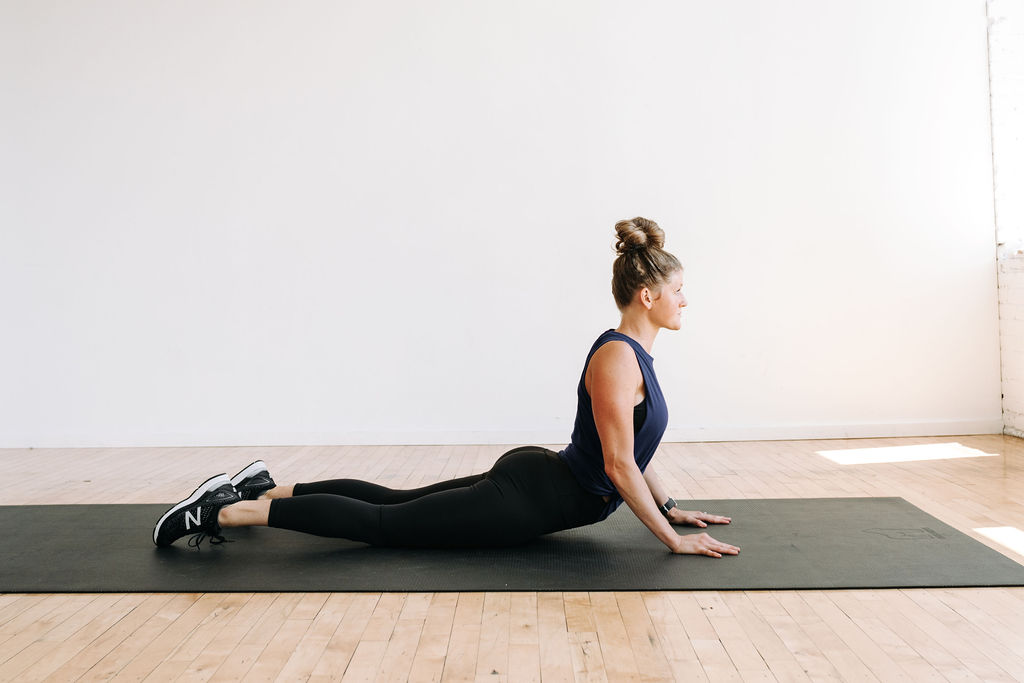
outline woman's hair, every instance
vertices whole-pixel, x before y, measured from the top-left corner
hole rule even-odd
[[[618,237],[614,248],[619,255],[613,265],[612,292],[619,310],[626,308],[637,291],[644,287],[656,289],[665,284],[676,271],[682,270],[682,266],[675,256],[663,250],[664,242],[664,232],[654,221],[641,217],[620,221],[614,226]]]

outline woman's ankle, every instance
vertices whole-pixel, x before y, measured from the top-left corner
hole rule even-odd
[[[218,512],[218,524],[224,528],[251,526],[267,526],[269,518],[270,501],[257,501],[243,501],[224,506]]]
[[[234,503],[232,504],[226,505],[220,508],[217,513],[217,524],[223,528],[229,528],[233,526],[234,516],[231,509],[238,503]]]
[[[288,498],[293,496],[294,485],[286,485],[282,486],[277,486],[262,493],[257,499],[260,500],[269,500],[283,498]]]

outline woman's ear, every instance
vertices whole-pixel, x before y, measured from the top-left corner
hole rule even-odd
[[[653,298],[650,289],[646,287],[641,288],[639,295],[641,303],[649,310],[653,307]]]

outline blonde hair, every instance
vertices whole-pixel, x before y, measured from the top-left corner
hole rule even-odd
[[[613,265],[612,292],[618,307],[621,311],[627,307],[637,291],[642,288],[656,289],[664,285],[676,271],[682,271],[682,266],[676,257],[663,249],[664,243],[664,232],[654,221],[641,217],[637,217],[630,220],[620,220],[615,226],[617,237],[615,248],[618,255]]]

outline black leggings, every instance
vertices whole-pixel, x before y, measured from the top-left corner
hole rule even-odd
[[[518,544],[551,532],[596,523],[606,504],[602,497],[582,489],[565,463],[554,452],[533,445],[511,450],[500,457],[488,472],[409,490],[396,490],[358,480],[342,479],[295,485],[293,497],[271,501],[268,525],[322,536],[343,538],[381,546],[404,547],[496,547]]]

